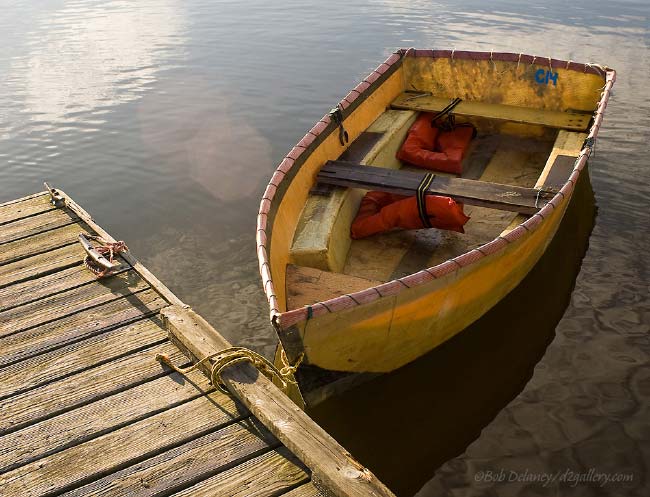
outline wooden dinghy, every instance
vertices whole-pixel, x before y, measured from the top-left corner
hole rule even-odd
[[[321,119],[288,154],[274,173],[263,196],[257,222],[257,247],[261,276],[270,307],[270,316],[286,355],[283,362],[343,372],[389,372],[421,356],[470,325],[513,289],[537,262],[559,226],[577,181],[592,151],[616,73],[607,67],[519,54],[402,49],[393,54],[340,102],[335,110]],[[427,194],[443,195],[463,204],[469,219],[462,233],[435,229],[395,230],[353,241],[349,231],[367,189],[413,196],[421,188]],[[424,112],[438,113],[454,102],[455,125],[473,126],[477,133],[464,154],[461,176],[411,167],[396,158],[414,121]],[[428,172],[434,172],[425,188],[422,180]]]

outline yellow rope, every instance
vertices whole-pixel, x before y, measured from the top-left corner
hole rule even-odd
[[[290,384],[296,384],[293,375],[298,368],[304,357],[302,353],[298,360],[294,365],[290,365],[283,349],[281,351],[281,360],[284,366],[279,369],[267,359],[259,354],[251,350],[244,347],[231,347],[207,356],[191,366],[185,368],[181,368],[173,364],[168,356],[161,354],[156,354],[155,359],[166,364],[175,371],[181,374],[185,375],[201,366],[201,365],[214,359],[210,372],[210,381],[212,385],[217,387],[225,393],[229,393],[221,377],[223,370],[226,368],[242,362],[249,362],[271,380],[275,377],[279,380],[282,390],[286,390]]]

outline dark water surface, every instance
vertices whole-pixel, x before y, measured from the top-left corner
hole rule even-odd
[[[611,65],[619,72],[590,171],[598,212],[594,225],[588,187],[582,205],[573,209],[559,244],[504,305],[434,354],[354,396],[368,401],[356,409],[326,406],[314,413],[339,439],[401,494],[436,495],[491,495],[650,496],[650,341],[649,337],[650,119],[650,7],[647,1],[443,1],[355,0],[344,2],[172,0],[108,1],[4,0],[0,13],[0,202],[38,191],[45,179],[69,193],[115,236],[123,239],[147,266],[234,342],[271,354],[275,344],[257,274],[254,234],[259,197],[275,165],[304,132],[396,47],[406,46],[511,51]],[[381,416],[380,405],[393,406]],[[602,478],[629,480],[603,482]]]

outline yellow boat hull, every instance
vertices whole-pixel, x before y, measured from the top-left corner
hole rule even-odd
[[[285,158],[273,176],[262,201],[258,221],[258,253],[263,284],[269,302],[272,321],[290,361],[337,371],[362,372],[387,372],[407,364],[455,335],[480,317],[518,285],[543,254],[561,222],[576,183],[591,151],[616,73],[606,68],[512,54],[418,51],[408,49],[395,53],[342,101],[343,123],[351,142],[341,143],[337,125],[326,115]],[[363,133],[384,114],[387,108],[424,110],[441,98],[452,98],[459,95],[468,102],[464,111],[475,116],[484,128],[518,136],[548,136],[550,131],[557,137],[546,166],[534,185],[541,188],[554,158],[561,154],[576,157],[573,171],[550,202],[533,216],[518,215],[498,236],[445,261],[396,279],[379,278],[363,289],[363,279],[349,277],[350,287],[346,289],[343,276],[332,277],[342,289],[338,296],[324,300],[313,299],[306,305],[290,309],[293,281],[287,280],[287,268],[299,260],[292,246],[302,225],[301,216],[319,170],[329,160],[335,160]],[[350,250],[349,228],[361,194],[352,192],[333,209],[335,218],[321,254],[317,248],[306,261],[324,274],[342,274],[346,256]],[[414,88],[424,95],[420,102],[404,93]],[[394,152],[377,156],[385,161],[393,158]]]

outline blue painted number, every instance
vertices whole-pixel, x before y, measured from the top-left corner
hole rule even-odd
[[[549,84],[549,81],[552,81],[554,86],[558,85],[557,84],[558,74],[559,73],[550,71],[551,70],[538,69],[535,74],[535,81],[540,84]]]

